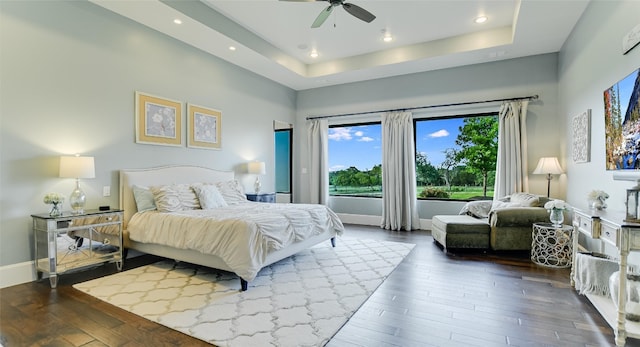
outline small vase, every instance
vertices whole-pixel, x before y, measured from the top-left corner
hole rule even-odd
[[[51,210],[49,214],[49,215],[53,217],[59,216],[63,213],[61,211],[58,203],[53,203],[52,206]]]
[[[607,207],[606,200],[601,198],[597,198],[593,200],[592,199],[590,206],[592,209],[601,210],[605,209]]]
[[[554,208],[550,210],[550,222],[556,227],[561,227],[564,220],[564,217],[563,210]]]

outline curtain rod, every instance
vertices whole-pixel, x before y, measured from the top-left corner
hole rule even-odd
[[[540,97],[537,95],[531,95],[531,96],[497,99],[480,101],[464,102],[444,104],[430,105],[414,107],[398,109],[393,109],[373,111],[362,112],[342,114],[329,115],[321,116],[307,117],[306,120],[321,119],[331,118],[338,117],[359,115],[386,112],[405,111],[419,109],[439,108],[442,107],[456,106],[485,103],[496,102],[512,101],[529,99],[530,100],[536,100]]]

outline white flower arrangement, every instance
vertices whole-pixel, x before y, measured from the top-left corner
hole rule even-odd
[[[588,199],[592,201],[597,200],[603,201],[609,198],[609,194],[602,190],[592,190],[588,195]]]
[[[544,208],[548,210],[562,210],[569,209],[570,207],[565,201],[557,199],[553,200],[551,200],[546,203],[545,202]]]
[[[43,202],[46,204],[59,204],[65,201],[63,200],[65,199],[63,195],[59,193],[48,193],[43,197]]]

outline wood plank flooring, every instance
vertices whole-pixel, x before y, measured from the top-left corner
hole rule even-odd
[[[614,346],[612,330],[587,300],[569,286],[569,270],[544,268],[531,263],[526,252],[488,253],[476,251],[445,253],[434,242],[429,232],[392,232],[373,227],[347,225],[346,236],[414,243],[418,245],[327,345],[331,347],[350,346],[608,346]],[[47,280],[0,289],[0,343],[5,346],[206,346],[206,343],[147,320],[91,297],[72,288],[73,284],[115,272],[115,265],[110,264],[92,269],[60,276],[57,290],[51,290]],[[126,260],[124,270],[155,262],[159,258],[145,255]],[[629,339],[626,346],[640,346],[640,340]]]

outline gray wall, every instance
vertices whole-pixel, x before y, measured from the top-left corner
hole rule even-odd
[[[30,214],[47,212],[49,207],[41,201],[47,192],[72,193],[74,180],[58,178],[58,156],[78,153],[95,157],[96,178],[83,180],[81,184],[87,195],[87,209],[102,205],[118,206],[118,169],[177,164],[199,165],[224,170],[234,170],[246,189],[251,189],[254,178],[243,172],[245,162],[254,159],[267,161],[267,173],[262,179],[265,192],[273,189],[273,121],[295,122],[295,91],[230,64],[85,1],[2,1],[0,16],[0,77],[3,85],[0,94],[1,133],[0,184],[0,266],[33,260]],[[222,151],[136,144],[134,132],[134,91],[140,91],[180,101],[192,103],[222,110]],[[102,186],[111,186],[111,197],[102,197]]]
[[[559,115],[570,122],[572,117],[591,108],[591,160],[587,163],[572,163],[570,149],[571,129],[567,129],[563,135],[567,156],[566,160],[568,172],[567,189],[568,201],[577,206],[586,207],[587,194],[593,189],[602,189],[609,193],[608,209],[624,211],[626,190],[634,186],[634,182],[613,180],[611,171],[605,171],[605,144],[603,91],[618,81],[640,67],[640,47],[636,47],[626,55],[622,54],[622,39],[631,29],[640,24],[640,1],[592,1],[586,10],[561,52],[559,62]]]
[[[300,158],[296,169],[298,173],[308,166],[306,139],[306,117],[323,115],[338,114],[460,102],[488,100],[539,94],[540,99],[530,103],[527,119],[529,153],[528,164],[531,173],[541,156],[557,156],[563,159],[563,150],[558,139],[565,133],[565,119],[557,114],[557,53],[530,57],[401,76],[303,91],[298,93],[296,130],[300,133],[298,145]],[[381,215],[381,199],[359,199],[351,204],[344,198],[331,198],[331,207],[338,212],[358,214]],[[429,219],[435,214],[458,213],[462,204],[455,202],[439,202],[419,201],[420,218]],[[529,175],[530,191],[546,195],[546,180],[543,175]],[[564,187],[556,177],[552,183],[551,196],[564,198]],[[296,189],[296,198],[302,201],[309,201],[308,190]],[[308,175],[300,174],[300,187],[308,186]],[[331,120],[335,122],[349,121],[349,117]],[[370,120],[380,120],[379,115],[372,115]],[[478,105],[481,110],[486,111],[487,105]],[[499,103],[493,106],[494,111],[499,109]],[[463,111],[474,111],[467,107]],[[449,112],[444,109],[439,112]]]

